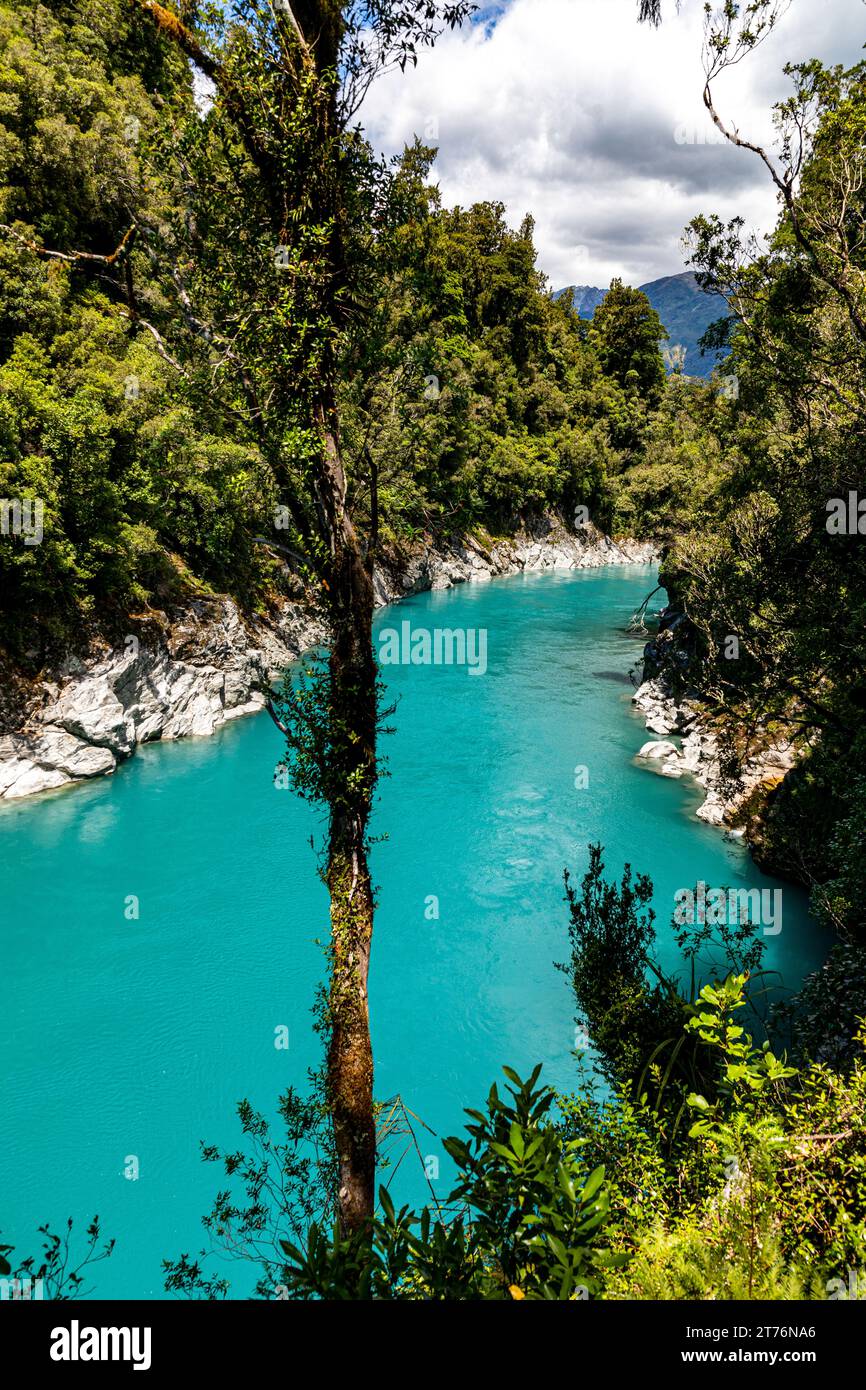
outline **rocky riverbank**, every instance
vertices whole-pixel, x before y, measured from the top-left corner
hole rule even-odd
[[[645,716],[647,730],[664,737],[644,743],[637,756],[663,775],[676,778],[690,774],[708,795],[695,814],[705,822],[743,832],[742,818],[757,796],[763,799],[779,785],[797,763],[796,751],[790,743],[772,743],[748,759],[735,777],[725,771],[724,751],[718,739],[692,700],[677,701],[663,681],[656,677],[641,684],[633,698],[635,704]]]
[[[18,683],[15,700],[6,699],[0,721],[0,800],[15,800],[112,773],[142,742],[210,735],[229,721],[263,709],[262,683],[274,679],[305,650],[327,640],[324,620],[313,603],[284,601],[269,618],[244,616],[230,598],[194,601],[180,613],[155,615],[142,635],[129,635],[116,650],[103,646],[84,658],[74,655],[36,681]],[[576,534],[550,517],[531,529],[488,544],[470,536],[455,544],[437,544],[428,536],[388,556],[373,578],[378,607],[428,589],[445,589],[459,583],[487,581],[510,573],[652,562],[657,556],[648,543],[616,543],[589,525]]]
[[[696,814],[699,819],[749,837],[770,797],[796,765],[800,751],[791,743],[777,737],[764,739],[745,760],[739,760],[734,770],[729,754],[702,703],[698,691],[687,688],[677,697],[672,678],[682,667],[682,650],[678,644],[677,626],[683,619],[663,615],[660,635],[645,648],[644,680],[632,700],[644,717],[647,730],[659,737],[644,743],[636,756],[651,769],[672,779],[690,775],[707,793]]]

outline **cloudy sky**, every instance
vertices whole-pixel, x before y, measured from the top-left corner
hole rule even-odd
[[[539,262],[555,288],[572,283],[606,286],[615,274],[636,285],[683,269],[682,228],[699,211],[741,216],[759,232],[769,230],[775,218],[775,200],[759,161],[752,154],[719,143],[701,101],[703,0],[666,0],[664,25],[658,30],[636,24],[637,0],[506,0],[487,9],[487,19],[444,37],[433,52],[421,55],[416,70],[383,78],[368,97],[362,115],[369,136],[382,151],[396,154],[415,133],[440,149],[434,173],[447,204],[492,198],[504,202],[514,224],[528,211],[536,218]],[[716,104],[747,136],[769,137],[769,106],[787,91],[783,64],[813,56],[849,65],[861,59],[866,33],[865,0],[795,0],[771,39],[717,84]]]

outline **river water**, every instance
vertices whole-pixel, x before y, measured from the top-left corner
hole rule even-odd
[[[101,1297],[161,1297],[161,1259],[202,1248],[201,1218],[222,1176],[199,1159],[199,1140],[237,1145],[234,1103],[244,1096],[269,1113],[287,1084],[301,1085],[319,1056],[310,1009],[322,970],[328,908],[309,838],[321,838],[321,816],[272,779],[282,749],[279,733],[264,715],[228,726],[211,739],[145,747],[113,777],[6,809],[0,815],[3,903],[0,927],[0,1016],[4,1049],[0,1143],[0,1239],[23,1253],[37,1249],[36,1227],[74,1217],[79,1234],[95,1212],[118,1247],[87,1284]],[[799,891],[761,875],[739,843],[693,819],[700,792],[639,767],[633,754],[648,735],[631,706],[627,675],[641,648],[622,629],[656,579],[649,566],[610,569],[515,577],[416,597],[379,615],[377,629],[466,629],[486,634],[485,665],[387,665],[382,672],[398,705],[376,820],[375,876],[382,889],[370,978],[377,1097],[397,1095],[440,1136],[456,1132],[464,1105],[478,1105],[505,1063],[525,1072],[541,1060],[546,1079],[563,1089],[576,1084],[575,1029],[567,981],[553,966],[568,952],[562,868],[583,872],[588,841],[604,843],[608,872],[619,875],[625,860],[654,878],[661,961],[673,971],[680,960],[669,924],[677,889],[695,885],[783,888],[783,928],[768,940],[767,966],[780,970],[789,989],[820,961],[824,948]],[[452,1170],[439,1138],[421,1130],[421,1147],[437,1191],[447,1192]],[[409,1156],[393,1180],[400,1198],[422,1202],[428,1189],[419,1162]]]

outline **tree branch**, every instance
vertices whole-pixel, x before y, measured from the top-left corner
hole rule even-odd
[[[34,254],[49,259],[55,259],[72,264],[82,261],[110,266],[117,264],[130,248],[137,232],[136,225],[130,226],[113,253],[106,255],[81,251],[64,252],[50,249],[17,231],[9,224],[0,224],[0,232],[9,236]]]

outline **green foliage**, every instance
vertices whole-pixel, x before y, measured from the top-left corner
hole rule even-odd
[[[806,1266],[790,1269],[780,1252],[775,1238],[763,1227],[757,1232],[760,1242],[758,1258],[749,1263],[748,1250],[744,1250],[741,1239],[726,1223],[705,1221],[681,1221],[673,1231],[660,1226],[645,1233],[623,1280],[609,1288],[607,1296],[613,1299],[712,1301],[795,1301],[827,1297],[821,1278]]]
[[[239,1203],[228,1190],[221,1192],[204,1224],[217,1243],[257,1265],[262,1272],[255,1292],[261,1298],[427,1300],[553,1300],[589,1298],[603,1270],[611,1268],[617,1258],[596,1245],[609,1207],[603,1167],[587,1172],[578,1140],[565,1140],[550,1116],[555,1093],[539,1083],[540,1067],[525,1081],[507,1067],[506,1098],[493,1085],[484,1110],[469,1110],[465,1135],[444,1141],[459,1174],[448,1200],[418,1213],[395,1206],[386,1187],[380,1187],[379,1207],[369,1230],[347,1238],[334,1218],[324,1106],[289,1094],[280,1105],[287,1128],[286,1143],[275,1145],[267,1122],[245,1105],[238,1109],[251,1150],[222,1155],[215,1149],[204,1149],[205,1158],[222,1161],[232,1183],[241,1182],[245,1196]],[[203,1261],[184,1256],[165,1264],[167,1290],[192,1297],[219,1298],[228,1294],[227,1281],[207,1274]]]
[[[862,484],[866,375],[866,306],[862,234],[866,66],[826,69],[814,61],[787,68],[794,93],[776,108],[786,206],[768,251],[759,255],[744,237],[740,219],[725,226],[717,217],[696,218],[690,229],[694,263],[705,287],[727,293],[739,318],[729,370],[737,376],[739,396],[719,440],[734,451],[735,468],[721,474],[707,522],[676,538],[664,574],[675,599],[686,607],[699,639],[699,682],[730,715],[749,728],[780,721],[800,741],[820,739],[837,765],[861,729],[864,704],[866,565],[861,535],[831,532],[828,507]],[[803,173],[795,185],[785,172],[802,138],[804,145]],[[725,634],[739,635],[741,658],[735,663],[721,657]]]
[[[565,304],[553,301],[536,266],[531,220],[511,231],[499,203],[442,210],[437,191],[426,182],[433,151],[415,143],[397,164],[389,202],[394,229],[389,242],[378,247],[385,279],[373,335],[349,354],[343,398],[347,450],[363,467],[357,479],[357,506],[367,515],[369,472],[375,468],[385,538],[399,539],[406,522],[459,532],[481,522],[498,531],[549,506],[569,513],[580,503],[602,522],[610,515],[610,479],[624,466],[617,439],[640,430],[646,407],[603,373],[598,358],[586,341],[586,328]]]
[[[863,1253],[866,1248],[866,1159],[863,1118],[866,1108],[866,1027],[861,1023],[857,1032],[853,1062],[842,1072],[824,1064],[813,1064],[801,1072],[797,1086],[789,1090],[781,1113],[787,1140],[787,1157],[778,1174],[779,1222],[785,1247],[797,1258],[823,1267],[829,1278],[844,1278],[847,1269],[860,1270],[860,1298],[866,1294],[863,1277]]]
[[[386,760],[380,756],[375,767],[358,767],[354,752],[355,740],[352,729],[339,712],[334,699],[332,675],[327,661],[319,656],[307,656],[287,672],[278,690],[271,698],[272,714],[286,737],[286,754],[276,773],[277,778],[287,775],[292,786],[303,798],[339,810],[349,807],[354,797],[361,793],[371,797],[379,778],[386,773]],[[376,694],[378,713],[377,733],[392,732],[386,721],[395,708],[384,704],[384,683],[376,679]]]
[[[119,0],[94,4],[0,6],[0,216],[5,222],[0,241],[0,496],[43,501],[45,539],[36,546],[5,535],[0,546],[0,639],[15,656],[37,663],[70,640],[82,646],[95,625],[109,630],[143,607],[174,602],[202,582],[251,604],[277,570],[252,539],[273,517],[274,485],[254,441],[240,436],[161,355],[153,335],[136,324],[147,303],[158,315],[159,295],[145,250],[132,249],[124,270],[96,269],[74,255],[80,250],[106,256],[119,246],[132,216],[144,222],[165,218],[174,191],[157,172],[151,152],[166,122],[193,117],[191,77],[187,65]]]
[[[866,946],[866,859],[863,854],[863,847],[866,842],[866,776],[857,774],[844,786],[842,813],[837,820],[829,848],[830,876],[813,894],[813,909],[824,924],[835,929],[841,938]]]
[[[745,236],[743,220],[701,216],[689,228],[693,263],[705,288],[726,294],[736,315],[727,370],[737,384],[731,400],[673,382],[650,421],[643,457],[617,484],[616,507],[629,529],[655,531],[668,541],[661,575],[675,608],[686,617],[666,647],[672,681],[700,690],[722,741],[733,782],[743,762],[772,743],[790,743],[800,761],[788,777],[768,778],[737,813],[763,867],[808,885],[817,918],[828,930],[829,959],[787,1011],[797,1055],[851,1066],[857,1019],[866,1013],[862,855],[864,816],[862,788],[849,769],[863,766],[866,698],[866,554],[861,526],[833,527],[834,509],[864,495],[862,461],[866,444],[866,252],[863,239],[866,106],[866,65],[829,68],[813,60],[786,68],[792,94],[775,108],[778,158],[770,157],[783,212],[766,250]],[[779,6],[762,0],[747,6],[722,6],[710,14],[709,50],[715,73],[756,45],[775,22]],[[734,634],[739,654],[732,660],[725,645]]]
[[[632,876],[631,865],[625,865],[620,885],[605,879],[601,845],[589,845],[589,863],[578,893],[566,870],[565,883],[569,915],[570,962],[558,966],[568,976],[578,1009],[578,1019],[583,1021],[598,1052],[601,1070],[615,1088],[640,1082],[648,1059],[659,1059],[668,1041],[675,1042],[682,1030],[685,1002],[653,962],[651,948],[655,940],[655,914],[651,906],[653,887],[647,875]]]
[[[651,410],[642,433],[641,449],[613,482],[614,525],[621,533],[654,539],[666,548],[710,525],[723,504],[721,497],[740,461],[737,446],[731,430],[732,406],[720,393],[714,381],[703,383],[673,374],[657,406]]]
[[[699,1037],[720,1070],[714,1101],[695,1093],[688,1099],[695,1118],[687,1140],[672,1149],[667,1146],[658,1112],[624,1094],[612,1105],[574,1096],[562,1103],[566,1132],[586,1141],[586,1151],[612,1167],[611,1204],[607,1233],[611,1248],[622,1258],[605,1278],[601,1297],[652,1299],[785,1299],[833,1297],[835,1279],[857,1265],[862,1253],[864,1205],[862,1133],[855,1137],[850,1121],[862,1102],[864,1070],[861,1060],[849,1082],[822,1067],[800,1073],[772,1055],[766,1043],[758,1048],[733,1020],[734,1011],[745,1006],[745,977],[730,976],[724,983],[703,989],[687,1028]]]
[[[690,1095],[688,1105],[702,1113],[692,1126],[691,1135],[719,1137],[720,1131],[714,1128],[715,1122],[727,1099],[739,1100],[745,1094],[750,1100],[759,1099],[768,1086],[796,1074],[796,1070],[787,1067],[775,1057],[767,1040],[759,1050],[753,1046],[752,1040],[741,1025],[732,1022],[733,1012],[745,1006],[744,993],[748,977],[744,975],[731,975],[721,984],[703,986],[695,1005],[696,1012],[687,1021],[686,1030],[720,1053],[723,1065],[718,1098],[712,1107],[703,1095]]]
[[[399,545],[419,529],[460,532],[483,524],[498,533],[549,507],[569,515],[581,504],[603,528],[615,524],[614,494],[624,471],[638,461],[661,378],[654,321],[631,291],[615,291],[589,342],[586,325],[553,298],[536,266],[532,219],[511,230],[499,203],[444,210],[428,176],[434,152],[416,142],[387,170],[356,133],[319,135],[332,93],[327,83],[306,79],[292,103],[265,62],[273,15],[252,0],[242,6],[246,38],[232,37],[222,12],[201,7],[198,29],[239,89],[273,90],[254,137],[268,148],[266,179],[241,142],[232,104],[218,93],[208,112],[195,111],[189,70],[155,25],[134,20],[122,0],[60,6],[0,7],[6,45],[0,77],[0,479],[4,496],[43,499],[46,539],[33,548],[10,536],[0,548],[0,640],[19,659],[38,664],[66,644],[83,645],[94,628],[127,630],[129,615],[179,602],[201,585],[256,608],[293,582],[284,557],[307,578],[323,560],[308,485],[319,445],[311,423],[322,382],[339,368],[342,435],[352,512],[372,543]],[[274,245],[268,188],[281,188],[295,208],[281,248]],[[418,16],[387,39],[422,47],[433,38],[432,16]],[[331,165],[338,166],[346,205],[340,225],[323,210]],[[355,18],[343,38],[349,80]],[[624,504],[619,519],[631,526],[635,510]],[[275,508],[290,513],[276,534]],[[645,530],[658,513],[642,506]]]
[[[76,1253],[73,1238],[73,1220],[69,1217],[62,1235],[53,1232],[47,1224],[38,1228],[42,1241],[41,1255],[14,1259],[14,1246],[0,1243],[0,1279],[3,1283],[3,1296],[13,1300],[69,1301],[84,1298],[92,1291],[86,1287],[85,1270],[109,1257],[115,1246],[114,1239],[101,1243],[101,1229],[97,1215],[86,1229],[84,1247]]]
[[[757,1018],[758,988],[766,978],[760,968],[765,947],[750,921],[731,926],[706,922],[679,928],[675,918],[670,927],[691,976],[686,983],[663,972],[655,957],[655,915],[651,906],[653,887],[648,875],[632,875],[631,866],[625,865],[620,885],[605,879],[602,846],[589,845],[589,864],[578,894],[565,874],[571,960],[558,967],[567,975],[577,1004],[579,1017],[596,1052],[599,1071],[622,1101],[631,1096],[639,1108],[651,1109],[659,1133],[673,1151],[681,1141],[680,1128],[692,1090],[702,1089],[715,1096],[719,1082],[708,1066],[700,1035],[693,1022],[697,1006],[692,1002],[702,982],[722,968],[751,981],[750,1007]]]
[[[547,1087],[537,1088],[540,1065],[524,1083],[511,1069],[505,1069],[513,1104],[502,1101],[495,1086],[491,1090],[485,1111],[469,1111],[468,1140],[450,1139],[444,1145],[459,1169],[459,1179],[449,1201],[465,1202],[470,1214],[472,1239],[489,1273],[526,1297],[568,1299],[590,1291],[582,1282],[594,1262],[603,1261],[603,1256],[590,1257],[591,1240],[606,1218],[608,1199],[604,1186],[605,1170],[599,1165],[583,1180],[579,1143],[562,1144],[561,1136],[547,1118],[555,1097]]]
[[[330,1239],[314,1224],[304,1250],[283,1244],[290,1261],[285,1273],[289,1289],[301,1297],[471,1300],[586,1298],[594,1284],[596,1270],[607,1265],[610,1257],[592,1247],[608,1208],[602,1167],[582,1177],[578,1143],[565,1144],[546,1116],[555,1097],[549,1088],[537,1087],[540,1066],[525,1083],[507,1067],[510,1101],[501,1098],[495,1085],[491,1090],[485,1111],[469,1111],[468,1139],[450,1138],[444,1145],[458,1167],[458,1183],[435,1218],[427,1208],[419,1216],[404,1208],[397,1212],[386,1189],[380,1189],[380,1209],[369,1239],[345,1241],[336,1227]],[[449,1218],[444,1213],[456,1205],[459,1213]]]
[[[327,1113],[322,1076],[313,1075],[308,1096],[304,1097],[291,1088],[279,1099],[278,1110],[281,1130],[278,1138],[270,1121],[245,1100],[236,1107],[246,1147],[224,1152],[215,1146],[202,1144],[202,1160],[222,1165],[228,1185],[218,1192],[211,1211],[201,1220],[212,1244],[195,1258],[184,1252],[176,1261],[163,1261],[166,1290],[175,1295],[213,1300],[228,1297],[231,1283],[222,1275],[209,1272],[208,1261],[214,1250],[252,1261],[258,1275],[256,1294],[263,1298],[280,1298],[284,1261],[275,1234],[303,1242],[313,1223],[334,1219],[337,1163],[332,1132]]]
[[[581,1141],[585,1157],[608,1171],[609,1212],[605,1235],[618,1261],[605,1273],[599,1296],[607,1298],[776,1299],[836,1297],[862,1263],[866,1160],[862,1129],[864,1066],[862,1028],[855,1042],[856,1056],[845,1074],[814,1063],[798,1070],[776,1055],[767,1040],[757,1045],[736,1017],[747,1008],[758,1013],[751,994],[760,978],[740,969],[700,988],[692,1006],[683,1001],[682,1046],[661,1054],[675,1062],[653,1097],[642,1087],[653,1066],[642,1020],[638,1029],[629,1015],[624,1024],[634,1048],[630,1055],[610,1029],[602,1032],[602,1069],[617,1075],[610,1062],[629,1055],[629,1072],[611,1095],[600,1098],[591,1088],[561,1101],[563,1135]],[[596,920],[620,922],[619,939],[638,942],[633,958],[648,967],[652,933],[636,932],[633,914],[618,912],[624,897],[611,883],[602,894],[593,879],[580,916],[594,902],[614,904]],[[596,949],[591,933],[581,992],[590,999],[603,988],[606,955]],[[690,1126],[670,1123],[683,1104],[693,1117]],[[743,942],[724,940],[729,956],[743,953]],[[643,1055],[645,1064],[638,1082],[633,1079]],[[698,931],[691,951],[704,944]],[[700,1084],[687,1090],[689,1075]]]
[[[855,1036],[858,1020],[864,1016],[864,1001],[866,997],[866,946],[859,942],[844,940],[832,946],[826,960],[820,969],[808,976],[787,1010],[778,1009],[778,1017],[792,1022],[794,1046],[798,1055],[843,1071],[849,1071],[856,1056]]]
[[[256,1260],[261,1298],[819,1298],[861,1265],[866,1229],[863,1030],[866,989],[863,779],[848,774],[866,755],[866,560],[862,534],[827,531],[827,503],[861,487],[866,434],[866,245],[863,240],[866,67],[791,66],[792,95],[776,108],[783,215],[767,248],[756,251],[738,219],[696,218],[689,231],[701,282],[731,299],[734,396],[663,371],[664,328],[643,295],[616,281],[588,327],[552,296],[536,264],[532,219],[513,229],[496,201],[447,210],[429,180],[433,152],[417,142],[386,169],[348,120],[364,84],[366,5],[348,6],[320,40],[336,57],[329,70],[286,83],[269,56],[281,20],[258,0],[188,9],[230,79],[207,110],[196,111],[188,62],[124,0],[0,3],[0,497],[42,500],[45,536],[38,546],[5,535],[0,546],[0,643],[34,667],[62,646],[199,591],[229,591],[251,608],[293,582],[284,557],[319,581],[329,562],[312,482],[321,447],[317,412],[336,377],[350,512],[374,551],[426,531],[506,530],[537,511],[585,506],[602,527],[664,541],[664,581],[690,635],[679,654],[741,756],[778,735],[792,739],[804,756],[763,817],[762,856],[811,885],[817,917],[839,940],[791,1009],[797,1071],[733,1020],[758,1004],[760,951],[742,935],[721,933],[722,979],[698,971],[707,933],[680,937],[692,988],[667,978],[655,963],[651,881],[626,867],[619,884],[607,883],[599,845],[578,890],[566,876],[571,959],[564,967],[607,1085],[563,1099],[515,1074],[447,1145],[459,1173],[448,1207],[398,1212],[385,1188],[372,1229],[348,1240],[334,1227],[335,1158],[322,1091],[281,1099],[282,1137],[246,1104],[239,1111],[246,1149],[204,1156],[223,1164],[228,1182],[204,1225],[215,1243]],[[337,810],[371,797],[377,769],[359,766],[325,671],[286,686],[274,707],[287,724],[296,787]],[[374,6],[378,35],[395,63],[410,63],[465,6]],[[722,6],[707,40],[715,72],[755,46],[775,21],[774,0]],[[70,1297],[99,1244],[94,1221],[83,1261],[69,1261],[69,1241],[44,1230],[45,1254],[17,1266]],[[187,1254],[166,1267],[168,1289],[188,1296],[225,1297],[229,1284]],[[231,88],[258,96],[244,131]],[[739,660],[722,657],[727,635],[739,635]],[[274,537],[276,507],[289,510],[288,529]],[[0,1274],[12,1275],[11,1246],[2,1246]]]
[[[818,845],[811,845],[810,866],[821,852],[820,876],[811,893],[812,913],[834,942],[822,967],[807,978],[797,996],[785,1007],[776,1006],[775,1015],[791,1029],[797,1054],[848,1071],[857,1055],[856,1040],[858,1020],[866,1014],[866,890],[863,847],[866,842],[866,783],[861,775],[854,776],[842,788],[838,784],[838,764],[825,744],[806,762],[803,775],[797,777],[776,818],[775,834],[783,814],[786,836],[795,837],[807,815]]]
[[[659,343],[668,336],[657,314],[642,291],[624,286],[621,280],[614,279],[607,295],[594,311],[588,338],[597,352],[603,371],[629,393],[634,393],[646,400],[658,401],[666,379]]]

